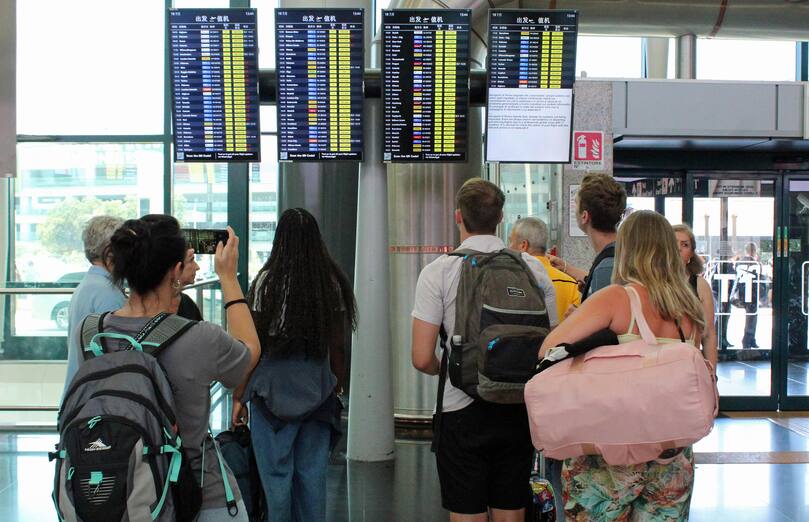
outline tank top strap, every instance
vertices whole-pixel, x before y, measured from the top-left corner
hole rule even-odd
[[[654,345],[658,344],[657,338],[651,330],[642,311],[642,304],[639,295],[635,289],[628,285],[623,287],[629,296],[632,317],[630,323],[630,330],[627,334],[631,334],[636,322],[641,338],[648,344]]]

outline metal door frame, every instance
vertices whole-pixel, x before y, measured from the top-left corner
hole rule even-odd
[[[689,192],[689,188],[687,180],[687,171],[683,169],[645,169],[638,171],[630,169],[616,169],[613,175],[614,178],[619,180],[629,178],[649,178],[653,179],[674,178],[678,178],[682,180],[683,186],[683,190],[680,196],[682,203],[682,210],[681,223],[687,223],[688,209],[685,203]],[[650,197],[655,197],[655,211],[661,214],[665,215],[665,211],[664,202],[666,197],[678,197],[676,196],[659,196],[655,195]],[[632,197],[628,193],[627,197]],[[693,188],[690,192],[693,193]]]
[[[779,404],[779,396],[782,396],[782,386],[787,380],[782,378],[785,367],[783,363],[785,350],[782,340],[782,323],[783,319],[781,300],[785,290],[781,275],[780,258],[777,258],[773,268],[773,277],[775,281],[773,288],[773,330],[772,339],[770,396],[740,396],[720,397],[720,411],[777,411]],[[783,197],[784,177],[780,171],[760,171],[756,172],[691,170],[686,173],[686,188],[683,207],[687,223],[693,228],[694,187],[696,179],[733,180],[766,180],[774,182],[774,213],[773,217],[774,227],[772,234],[774,245],[780,237],[778,233],[783,219]]]
[[[790,289],[788,277],[789,271],[789,225],[790,221],[789,194],[789,183],[796,180],[809,181],[809,172],[789,172],[782,176],[781,204],[778,218],[777,229],[780,235],[779,240],[781,241],[780,254],[774,267],[774,274],[785,274],[785,277],[778,277],[777,285],[780,290],[778,300],[779,310],[783,310],[779,315],[778,327],[780,335],[778,339],[780,356],[779,361],[781,379],[779,380],[780,410],[809,410],[809,396],[788,396],[788,386],[789,343],[786,325],[789,320],[788,311],[788,304]]]

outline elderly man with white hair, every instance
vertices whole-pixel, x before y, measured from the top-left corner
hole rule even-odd
[[[117,310],[123,306],[126,296],[121,288],[113,284],[110,275],[111,267],[106,252],[110,239],[114,232],[124,221],[120,218],[109,216],[95,216],[89,220],[82,234],[85,255],[91,266],[81,282],[76,289],[70,301],[68,321],[68,360],[65,389],[68,388],[83,358],[82,349],[79,345],[79,330],[85,317],[91,314]]]

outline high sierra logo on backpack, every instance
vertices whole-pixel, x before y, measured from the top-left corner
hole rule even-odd
[[[463,257],[456,303],[455,331],[451,340],[451,348],[448,360],[448,375],[453,385],[468,394],[490,402],[510,404],[524,402],[523,391],[525,383],[532,377],[540,345],[549,332],[549,321],[544,293],[539,287],[532,273],[519,252],[507,248],[497,252],[485,253],[468,250],[458,250],[448,255]]]
[[[178,433],[171,385],[155,356],[196,323],[173,315],[161,313],[150,320],[136,338],[114,333],[102,332],[105,314],[87,316],[82,325],[81,344],[85,347],[85,358],[64,397],[58,420],[60,440],[50,458],[56,461],[53,498],[59,520],[89,522],[100,521],[161,521],[194,520],[201,504],[201,490],[183,454],[182,440]],[[104,351],[105,347],[117,346],[118,350]]]

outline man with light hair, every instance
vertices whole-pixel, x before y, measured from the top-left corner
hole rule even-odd
[[[578,289],[578,283],[576,279],[551,266],[550,261],[546,255],[548,238],[548,227],[541,219],[534,217],[526,217],[516,221],[512,229],[509,240],[509,248],[523,252],[526,252],[540,261],[548,272],[556,291],[556,301],[559,319],[563,319],[571,306],[579,306],[581,302],[581,296]]]
[[[110,274],[111,270],[110,261],[106,253],[111,237],[124,221],[120,218],[102,215],[93,217],[88,221],[82,235],[85,256],[91,265],[86,275],[75,290],[70,302],[68,320],[68,359],[65,392],[69,386],[83,358],[82,349],[79,345],[80,328],[84,318],[91,314],[117,310],[123,306],[126,297],[122,289],[112,283]]]

